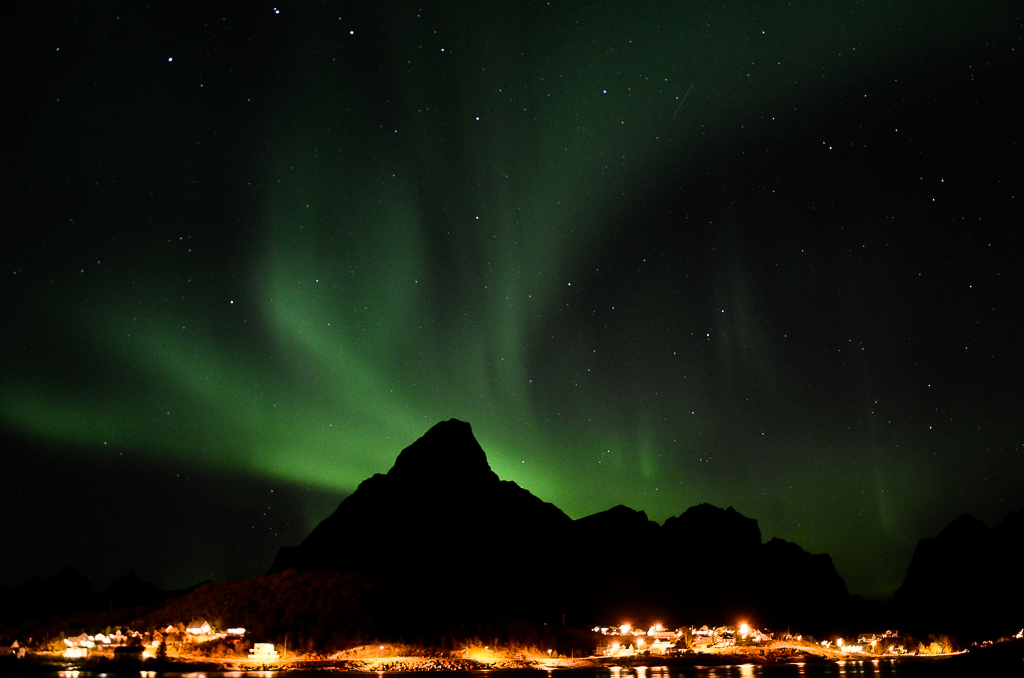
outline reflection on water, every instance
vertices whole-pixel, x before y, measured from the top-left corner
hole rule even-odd
[[[567,678],[847,678],[943,678],[966,675],[990,676],[984,671],[980,674],[962,673],[963,667],[943,662],[902,664],[878,659],[852,660],[835,663],[800,663],[773,665],[753,665],[670,667],[610,667],[605,670],[579,671],[566,671],[563,675]]]
[[[690,666],[613,667],[594,669],[500,671],[458,672],[438,672],[431,675],[453,678],[843,678],[847,677],[884,678],[948,678],[977,675],[984,678],[998,674],[962,672],[966,667],[941,662],[900,664],[892,662],[866,659],[862,661],[842,661],[834,664],[802,663],[774,665]],[[320,678],[328,676],[343,678],[347,672],[298,670],[285,672],[269,671],[244,671],[192,673],[140,671],[110,674],[109,678],[131,677],[147,678]],[[64,670],[32,675],[36,678],[108,678],[106,673],[80,670]],[[426,672],[406,673],[394,672],[394,678],[420,678]],[[374,674],[351,673],[352,678],[365,678]]]

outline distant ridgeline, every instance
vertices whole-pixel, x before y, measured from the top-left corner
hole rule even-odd
[[[437,424],[400,454],[390,472],[369,477],[297,547],[282,548],[270,570],[355,571],[438,586],[470,602],[528,619],[581,626],[626,618],[659,618],[679,623],[735,623],[736,618],[756,619],[758,624],[812,633],[894,626],[920,633],[952,633],[967,641],[1011,632],[1020,625],[1024,599],[1021,516],[1012,511],[1002,524],[991,529],[969,515],[957,519],[937,537],[920,541],[905,580],[890,604],[874,604],[849,595],[828,554],[811,555],[795,544],[777,538],[763,544],[757,522],[733,510],[700,504],[658,526],[642,512],[622,506],[576,520],[512,482],[498,479],[468,424],[454,419]]]
[[[91,612],[114,611],[105,626],[118,626],[126,623],[143,610],[156,608],[168,600],[184,596],[192,592],[196,587],[172,591],[165,591],[142,579],[132,570],[97,593],[87,578],[73,567],[65,567],[48,580],[32,577],[16,588],[0,588],[0,637],[12,636],[12,629],[28,621],[64,618]],[[21,628],[38,628],[37,624]]]
[[[934,538],[926,538],[919,541],[902,585],[896,591],[891,602],[893,619],[910,631],[951,633],[963,639],[972,638],[981,639],[998,637],[1024,625],[1024,516],[1012,510],[1000,525],[990,528],[968,514],[956,519]]]
[[[357,571],[408,581],[429,582],[471,602],[524,618],[560,624],[586,625],[629,617],[731,623],[742,616],[772,627],[824,631],[849,623],[851,614],[862,614],[827,554],[811,555],[795,544],[776,539],[763,544],[757,522],[732,510],[701,504],[659,526],[640,511],[621,506],[574,521],[554,505],[542,501],[513,482],[499,480],[467,423],[453,419],[436,425],[399,455],[391,471],[368,478],[298,546],[280,550],[270,573],[291,569]]]
[[[795,544],[778,539],[763,543],[756,520],[703,503],[657,525],[640,512],[621,506],[574,521],[560,510],[493,472],[468,423],[452,420],[439,423],[401,453],[390,471],[367,479],[298,546],[280,550],[267,577],[242,582],[213,582],[183,591],[164,592],[130,573],[97,594],[83,576],[69,567],[47,582],[32,578],[17,589],[0,589],[0,637],[19,632],[40,637],[67,630],[69,615],[93,611],[75,622],[86,629],[129,624],[146,629],[193,618],[209,618],[244,627],[262,639],[289,637],[310,647],[335,646],[342,640],[387,639],[442,646],[467,638],[514,638],[526,646],[544,644],[566,654],[589,643],[563,624],[583,628],[626,620],[661,620],[670,624],[755,622],[758,626],[817,634],[898,627],[916,635],[950,633],[967,642],[1013,633],[1022,626],[1024,520],[1013,511],[994,529],[967,515],[957,519],[935,538],[920,540],[904,582],[888,604],[869,603],[849,595],[828,554],[811,555]]]

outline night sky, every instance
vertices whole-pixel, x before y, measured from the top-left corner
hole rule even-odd
[[[853,593],[885,598],[900,584],[916,542],[967,511],[991,525],[1024,506],[1022,162],[1021,100],[1024,30],[1019,2],[380,2],[29,3],[6,10],[0,316],[0,421],[7,450],[2,492],[8,543],[20,544],[0,567],[0,585],[75,564],[100,587],[130,569],[164,587],[262,574],[279,546],[296,543],[365,477],[388,469],[399,452],[440,419],[469,420],[495,471],[577,518],[623,503],[659,521],[704,501],[757,518],[765,539],[777,536],[830,555]],[[660,565],[654,546],[638,550],[637,565]]]

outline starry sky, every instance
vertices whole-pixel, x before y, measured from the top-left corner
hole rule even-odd
[[[703,501],[758,519],[764,539],[778,536],[831,556],[852,593],[885,599],[902,580],[915,544],[966,511],[991,524],[1024,507],[1020,260],[1022,15],[1015,2],[794,3],[772,2],[327,2],[27,3],[4,21],[8,51],[2,197],[7,228],[0,254],[0,425],[8,451],[3,506],[22,549],[0,572],[8,586],[72,563],[102,586],[131,567],[163,587],[261,574],[279,546],[296,543],[366,476],[389,469],[397,453],[442,418],[469,420],[495,471],[577,518],[623,503],[661,521]]]

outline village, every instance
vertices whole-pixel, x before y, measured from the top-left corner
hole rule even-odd
[[[593,631],[605,637],[606,641],[597,650],[598,655],[609,657],[664,656],[676,656],[685,652],[719,652],[737,648],[758,648],[775,647],[812,648],[843,655],[899,656],[914,652],[948,653],[952,649],[937,642],[935,648],[921,647],[908,651],[897,630],[887,630],[881,633],[868,633],[859,635],[855,642],[836,637],[817,641],[787,632],[777,634],[756,629],[744,621],[735,626],[692,627],[669,630],[657,624],[645,630],[626,623],[616,627],[593,627]]]
[[[819,639],[763,630],[745,622],[729,626],[693,626],[670,629],[657,623],[645,629],[628,623],[591,629],[598,639],[592,655],[565,657],[552,650],[468,646],[456,652],[430,653],[403,646],[363,645],[324,655],[288,651],[288,646],[258,641],[242,627],[217,628],[203,618],[142,632],[128,629],[116,629],[62,638],[32,653],[38,659],[47,657],[74,667],[125,661],[144,664],[204,662],[233,669],[292,668],[330,665],[336,668],[365,671],[414,670],[462,670],[476,668],[550,668],[592,665],[637,665],[651,661],[747,662],[817,660],[895,659],[909,655],[945,656],[956,652],[943,638],[923,644],[901,636],[896,630],[859,634],[855,639],[838,637]],[[32,650],[17,642],[0,649],[0,653],[25,658]],[[1012,639],[1024,638],[1024,629]]]
[[[141,660],[163,658],[194,654],[196,650],[219,650],[226,653],[237,653],[242,650],[247,631],[243,628],[235,627],[218,630],[205,620],[193,620],[187,624],[178,623],[144,633],[127,629],[116,629],[110,633],[82,634],[72,637],[65,637],[58,642],[64,645],[61,655],[64,659],[83,659],[97,655],[121,659]],[[279,657],[272,644],[254,643],[249,653],[254,661],[273,661]],[[62,650],[59,644],[55,649]]]
[[[823,650],[849,655],[897,656],[909,653],[896,630],[860,635],[854,643],[839,637],[816,641],[785,633],[778,635],[757,629],[744,622],[736,626],[665,628],[659,623],[645,630],[627,623],[610,627],[595,627],[591,630],[605,640],[596,647],[594,656],[616,658],[655,656],[673,657],[684,653],[719,652],[733,648],[761,648],[785,643],[792,647],[816,645]],[[251,642],[244,628],[236,627],[218,630],[205,620],[194,620],[186,624],[174,624],[145,633],[129,630],[117,629],[110,633],[82,634],[61,639],[64,646],[61,656],[66,659],[84,659],[96,654],[138,660],[189,656],[229,656],[264,663],[283,659],[282,653],[272,643]],[[329,658],[340,659],[353,653],[339,652]],[[932,653],[948,652],[950,648],[936,647]],[[915,651],[927,653],[929,649],[922,647]],[[387,647],[378,646],[375,655]],[[549,649],[546,653],[550,659],[554,653]]]

